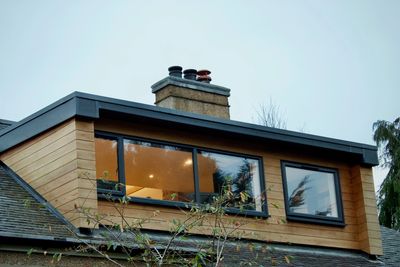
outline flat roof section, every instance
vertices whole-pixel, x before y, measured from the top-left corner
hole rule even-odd
[[[183,125],[191,126],[228,133],[232,133],[247,137],[252,137],[260,140],[291,144],[301,145],[310,148],[320,149],[348,154],[358,159],[357,163],[368,166],[375,166],[379,164],[376,146],[347,141],[292,131],[268,127],[242,122],[175,110],[149,105],[79,92],[74,92],[24,119],[0,131],[0,152],[3,152],[71,118],[76,117],[88,119],[100,119],[100,111],[107,111],[108,114],[112,113],[115,118],[125,118],[129,116],[141,117],[151,119],[155,119]]]

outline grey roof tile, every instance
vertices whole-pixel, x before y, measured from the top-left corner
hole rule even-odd
[[[46,203],[40,203],[35,197],[16,181],[7,168],[1,165],[0,166],[0,236],[15,237],[26,237],[42,239],[64,239],[73,237],[73,233],[69,229],[70,225],[63,221],[48,209]]]
[[[308,266],[312,267],[331,266],[341,266],[345,267],[350,266],[370,267],[385,266],[382,261],[369,258],[368,254],[357,251],[309,246],[283,244],[245,240],[245,239],[229,241],[225,244],[224,254],[224,258],[221,266]],[[90,240],[104,240],[104,238],[123,244],[130,247],[140,247],[134,240],[136,240],[133,233],[116,231],[112,234],[110,229],[104,228],[94,230]],[[199,248],[206,248],[211,246],[212,239],[202,236],[190,236],[183,239],[177,239],[171,244],[171,248],[181,251],[196,253]],[[169,240],[170,234],[166,232],[150,231],[142,231],[142,234],[146,234],[153,244],[160,249],[164,248]]]
[[[400,232],[383,226],[381,226],[382,243],[383,247],[383,254],[385,254],[379,258],[384,262],[385,262],[386,266],[400,266]]]

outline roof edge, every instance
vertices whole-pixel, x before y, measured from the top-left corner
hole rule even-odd
[[[4,119],[0,119],[0,124],[12,125],[13,124],[17,122],[9,120]]]
[[[331,138],[268,127],[253,124],[198,114],[170,109],[144,104],[123,100],[78,92],[74,92],[13,125],[6,128],[0,132],[0,152],[3,152],[10,148],[51,128],[73,117],[79,117],[91,119],[96,119],[100,118],[100,110],[115,112],[116,116],[120,116],[117,114],[125,114],[161,120],[208,129],[232,133],[269,140],[302,145],[317,148],[342,152],[352,154],[356,154],[360,159],[360,163],[369,166],[375,166],[379,164],[376,146]]]

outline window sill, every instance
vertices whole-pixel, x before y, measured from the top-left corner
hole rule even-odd
[[[163,207],[167,207],[187,209],[193,208],[192,207],[197,204],[185,202],[172,201],[164,200],[152,199],[133,197],[129,197],[129,202],[132,203],[142,204]],[[239,209],[231,208],[226,208],[225,210],[226,214],[231,215],[246,216],[244,217],[270,218],[266,211],[260,212],[261,211],[246,210],[240,211]],[[109,200],[113,201],[121,199],[123,197],[122,193],[118,192],[111,194],[108,192],[104,192],[100,191],[98,194],[98,199],[103,200]]]
[[[296,222],[309,223],[322,225],[326,225],[340,227],[345,227],[346,225],[343,220],[337,219],[323,218],[311,216],[303,215],[287,215],[287,220],[291,222]]]

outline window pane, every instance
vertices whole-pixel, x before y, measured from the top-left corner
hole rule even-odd
[[[99,188],[111,190],[115,190],[115,184],[118,183],[118,174],[117,151],[117,141],[115,140],[108,139],[97,137],[95,139],[95,148],[96,170],[96,177],[98,180]]]
[[[262,206],[259,164],[258,160],[241,157],[201,151],[197,154],[200,185],[201,203],[212,203],[213,197],[228,192],[229,199],[226,205],[228,207],[238,208],[242,207],[247,210],[251,210],[262,211]]]
[[[163,200],[168,200],[189,202],[194,200],[194,180],[192,158],[192,154],[191,150],[187,150],[177,147],[130,140],[124,140],[124,154],[125,166],[126,188],[126,195],[134,197],[139,197]]]
[[[290,212],[331,217],[338,217],[336,194],[335,187],[334,174],[330,172],[326,172],[310,170],[292,167],[285,167],[288,192],[287,199]]]

